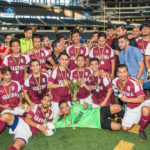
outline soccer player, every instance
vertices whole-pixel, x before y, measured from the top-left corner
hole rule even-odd
[[[25,38],[21,38],[20,41],[21,49],[21,53],[23,53],[23,54],[27,52],[32,49],[33,49],[32,38],[32,29],[28,27],[26,28],[25,28],[24,32]]]
[[[8,67],[3,67],[1,70],[2,75],[2,79],[3,79],[1,83],[0,84],[0,111],[4,112],[8,112],[12,113],[16,115],[22,115],[30,109],[29,106],[25,106],[23,103],[22,90],[21,86],[18,82],[11,79],[12,77],[11,69]]]
[[[12,34],[6,34],[5,37],[5,44],[1,45],[0,46],[0,66],[2,62],[2,61],[6,55],[11,54],[11,50],[9,45],[9,41],[10,42],[12,38]]]
[[[97,46],[98,42],[97,40],[98,38],[98,32],[96,31],[92,33],[92,39],[89,41],[88,46],[89,51],[90,50],[94,47]]]
[[[47,84],[48,86],[48,74],[43,72],[41,72],[41,66],[39,60],[33,59],[30,64],[30,68],[32,72],[30,76],[26,79],[24,83],[23,90],[25,98],[32,108],[35,104],[40,104],[41,102],[42,97],[46,94],[48,93]],[[28,91],[30,91],[30,93],[28,96]]]
[[[47,50],[49,53],[50,55],[52,50],[51,49],[51,44],[49,40],[48,36],[44,35],[45,36],[41,36],[41,49]]]
[[[116,38],[115,33],[115,29],[113,25],[111,25],[107,27],[107,39],[106,43],[111,47],[113,40]]]
[[[115,91],[119,92],[118,98],[119,96],[120,100],[127,104],[127,108],[125,112],[125,114],[123,118],[122,124],[122,128],[125,132],[126,131],[133,127],[134,124],[138,124],[140,120],[141,116],[141,114],[143,115],[141,111],[143,106],[147,106],[150,107],[150,102],[144,93],[140,84],[139,86],[136,81],[138,79],[132,78],[134,77],[129,76],[127,66],[123,64],[121,64],[120,66],[119,64],[117,71],[117,75],[118,77],[113,80],[113,84],[114,88]]]
[[[63,101],[63,99],[67,101],[69,105],[71,105],[70,101],[71,95],[70,97],[69,86],[69,82],[71,74],[70,70],[67,68],[69,61],[69,57],[67,53],[63,52],[59,55],[59,66],[51,72],[51,74],[49,79],[48,88],[50,88],[52,91],[52,98],[53,96],[52,103],[52,108],[54,117],[56,116],[59,110],[58,102],[59,103],[62,99]]]
[[[24,77],[25,79],[28,75],[27,70],[28,65],[29,67],[30,58],[26,55],[20,53],[20,41],[17,39],[12,39],[10,42],[10,47],[12,51],[12,54],[10,54],[6,56],[5,57],[1,65],[1,67],[9,66],[11,68],[12,74],[12,80],[14,80],[18,81],[21,85],[21,87],[24,83]]]
[[[41,99],[41,104],[37,105],[35,105],[33,109],[28,113],[26,118],[20,118],[14,115],[9,113],[5,113],[0,116],[0,131],[1,133],[4,129],[6,125],[9,126],[9,133],[15,135],[13,145],[6,150],[19,150],[25,146],[28,142],[29,138],[34,135],[39,131],[44,132],[42,133],[46,134],[46,130],[45,123],[50,122],[51,122],[53,118],[52,115],[52,111],[49,107],[51,103],[49,96],[44,96],[42,100]]]
[[[111,96],[113,91],[112,89],[112,85],[110,80],[106,77],[103,78],[99,70],[99,62],[98,58],[93,58],[91,59],[90,60],[90,66],[93,72],[93,74],[91,74],[88,80],[88,84],[84,84],[84,87],[88,90],[92,92],[92,99],[93,103],[92,104],[93,108],[107,106],[113,103],[111,100]]]
[[[77,58],[77,69],[72,70],[71,73],[71,79],[77,79],[80,83],[80,88],[77,94],[78,99],[79,97],[80,103],[81,104],[83,104],[85,102],[89,104],[93,103],[92,102],[92,100],[91,96],[90,91],[87,90],[84,86],[84,84],[88,82],[88,79],[89,77],[92,73],[91,69],[87,67],[85,67],[85,63],[86,59],[83,55],[79,55]]]
[[[32,40],[34,48],[33,50],[32,50],[28,53],[30,57],[31,60],[35,59],[39,60],[41,65],[41,69],[42,71],[46,71],[46,65],[45,63],[47,59],[52,65],[51,67],[52,69],[55,65],[54,62],[51,57],[48,51],[47,51],[43,49],[41,49],[41,45],[40,36],[36,35],[34,36],[33,36]]]
[[[70,62],[69,69],[72,70],[77,68],[77,59],[78,55],[84,55],[87,59],[88,55],[89,51],[88,53],[88,47],[83,47],[80,42],[80,35],[79,30],[75,29],[73,31],[72,29],[71,36],[73,43],[73,45],[72,45],[68,47],[67,47],[66,51],[67,53],[70,57]],[[86,64],[88,63],[88,60],[85,61],[87,61]]]
[[[137,41],[138,48],[140,49],[143,55],[144,56],[146,49],[147,46],[150,38],[149,33],[150,35],[150,25],[148,23],[144,23],[140,26],[140,30],[141,32],[142,38],[139,38]]]
[[[54,119],[53,122],[55,124],[56,128],[73,127],[81,127],[105,129],[114,130],[120,130],[121,126],[120,123],[118,123],[123,116],[124,113],[120,106],[121,105],[115,104],[110,106],[106,106],[101,108],[99,107],[95,109],[92,109],[91,105],[87,104],[88,103],[81,104],[77,104],[73,106],[70,108],[66,101],[62,101],[59,103],[60,111]],[[118,122],[112,122],[111,120],[112,115],[116,113],[118,116]],[[110,119],[108,119],[109,117]]]
[[[115,59],[113,50],[110,48],[112,47],[106,46],[106,34],[104,32],[100,32],[98,35],[98,45],[91,50],[89,54],[90,59],[91,58],[94,58],[95,57],[99,59],[99,61],[100,65],[99,65],[101,70],[105,70],[104,71],[109,73],[112,79],[113,79],[114,75],[115,65]]]

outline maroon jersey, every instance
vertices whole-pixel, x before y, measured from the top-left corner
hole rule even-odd
[[[46,73],[41,73],[40,81],[40,89],[39,87],[37,82],[35,81],[38,81],[39,83],[39,77],[37,77],[33,78],[35,77],[32,75],[28,76],[30,77],[26,79],[24,83],[23,90],[28,91],[29,89],[30,93],[30,97],[32,102],[36,104],[40,104],[41,102],[41,100],[43,97],[48,91],[47,87],[48,81],[48,74]],[[40,90],[43,92],[40,94],[38,92]],[[36,80],[34,79],[36,78]]]
[[[70,101],[71,95],[70,97],[69,88],[61,87],[60,88],[52,89],[52,93],[53,97],[52,101],[56,102],[60,102],[62,100],[66,100],[67,102]],[[62,75],[63,73],[64,78],[65,76],[65,71],[62,71],[62,74],[61,73],[59,69],[60,68],[58,68],[54,69],[51,73],[51,74],[49,78],[49,82],[52,82],[54,84],[62,84],[64,79],[63,79]],[[71,73],[69,69],[66,69],[66,79],[69,80],[70,80]]]
[[[110,80],[109,82],[109,80],[106,76],[105,78],[99,77],[99,83],[100,84],[96,85],[98,82],[98,76],[94,76],[92,75],[89,77],[88,84],[91,88],[92,86],[92,97],[93,103],[98,105],[102,102],[103,102],[106,97],[108,90],[112,89],[112,84]],[[111,103],[111,97],[110,97],[106,104],[106,105],[110,105]],[[96,90],[99,89],[99,91]]]
[[[47,50],[42,49],[40,50],[40,55],[38,51],[35,56],[35,53],[33,52],[33,54],[29,55],[30,56],[31,62],[33,59],[39,59],[41,65],[41,69],[46,69],[46,66],[45,65],[46,63],[45,62],[46,62],[46,59],[49,59],[51,57],[49,53]],[[40,59],[39,58],[40,58]]]
[[[113,81],[113,89],[117,91],[117,89],[119,93],[123,93],[121,94],[129,98],[134,98],[142,96],[144,96],[145,100],[147,100],[148,99],[144,93],[143,89],[142,89],[141,85],[137,85],[136,81],[138,80],[132,77],[129,77],[129,78],[124,87],[122,91],[121,92],[120,87],[123,87],[123,83],[121,82],[119,78],[115,78]],[[127,106],[132,109],[139,106],[141,104],[139,103],[127,103]]]
[[[1,82],[0,85],[0,104],[3,105],[9,104],[12,108],[14,108],[18,106],[19,102],[19,94],[23,93],[22,92],[21,85],[20,86],[19,82],[15,81],[12,80],[10,84],[6,85],[5,85],[3,86]],[[2,111],[5,109],[0,108],[0,111]],[[11,95],[10,93],[11,90]],[[3,87],[5,86],[5,88]]]
[[[36,104],[28,114],[32,119],[32,120],[38,124],[43,124],[47,122],[45,121],[51,122],[53,120],[52,111],[50,108],[45,112],[42,112],[41,105],[42,104]],[[30,126],[30,128],[33,136],[35,134],[40,130],[32,126]]]
[[[66,50],[67,54],[70,56],[70,60],[69,69],[72,70],[77,68],[76,59],[76,57],[80,55],[85,55],[83,56],[88,57],[88,52],[89,54],[88,49],[87,47],[82,47],[82,45],[79,49],[79,47],[75,48],[74,45],[69,46]]]
[[[100,69],[101,69],[109,73],[111,73],[111,61],[115,60],[114,52],[113,51],[111,47],[107,46],[105,46],[105,50],[103,47],[100,48],[100,53],[97,45],[95,48],[94,46],[93,50],[92,48],[89,54],[89,58],[93,58],[95,57],[99,59],[100,65]],[[103,52],[103,56],[102,58],[102,54]],[[104,53],[103,50],[103,48],[104,49]]]
[[[3,54],[6,50],[8,46],[7,45],[7,44],[3,45],[0,45],[0,54]],[[11,52],[11,49],[9,49],[8,54],[11,54],[12,50]],[[0,58],[0,64],[1,64],[3,60]]]
[[[21,54],[20,53],[20,57],[18,56],[19,57],[14,57],[14,60],[13,57],[10,53],[9,55],[5,56],[5,57],[1,65],[1,67],[3,67],[7,66],[11,68],[12,74],[12,80],[16,80],[17,81],[22,85],[24,84],[24,71],[25,67],[29,66],[30,60],[30,59],[27,55]]]
[[[92,72],[89,68],[85,68],[84,71],[79,71],[81,70],[77,71],[77,69],[72,70],[71,73],[71,79],[82,79],[82,77],[87,85],[87,83],[88,79]],[[80,87],[80,88],[77,94],[78,98],[81,99],[87,98],[90,94],[90,92],[84,87]],[[84,76],[83,74],[84,72]]]
[[[143,55],[144,56],[146,49],[146,48],[148,44],[148,40],[144,40],[141,38],[140,37],[137,41],[137,46],[141,51]]]

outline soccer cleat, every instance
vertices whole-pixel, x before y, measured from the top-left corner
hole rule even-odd
[[[144,131],[139,131],[139,136],[141,141],[146,141],[147,139],[147,137],[145,131],[143,130]]]

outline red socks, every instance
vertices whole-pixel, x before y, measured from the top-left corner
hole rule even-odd
[[[18,150],[13,146],[11,146],[11,147],[6,150]]]
[[[150,118],[150,116],[143,116],[142,114],[140,124],[140,129],[138,130],[143,131],[144,130],[149,122]]]
[[[5,122],[1,120],[0,121],[0,132],[2,132],[4,130],[5,126]]]

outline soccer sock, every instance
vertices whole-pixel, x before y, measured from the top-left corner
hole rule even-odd
[[[13,146],[11,146],[11,147],[6,150],[18,150]]]
[[[1,120],[0,121],[0,132],[2,132],[5,127],[5,122]]]
[[[149,121],[150,117],[150,116],[143,116],[142,114],[140,124],[140,129],[138,130],[143,131],[145,129]]]

